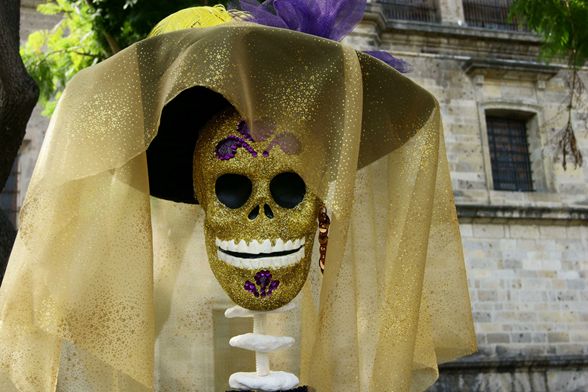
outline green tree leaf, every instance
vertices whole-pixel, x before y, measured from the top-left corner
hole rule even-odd
[[[37,83],[40,89],[40,102],[43,107],[43,114],[50,116],[66,84],[76,73],[85,68],[105,59],[120,50],[146,37],[151,30],[160,20],[181,9],[201,5],[209,5],[209,1],[204,0],[48,0],[45,4],[41,4],[36,8],[40,13],[48,15],[62,15],[61,21],[51,30],[39,30],[30,34],[25,44],[21,46],[21,55],[29,73]],[[210,2],[212,4],[227,4],[225,0]]]
[[[546,61],[556,59],[565,61],[570,69],[569,76],[569,102],[567,108],[567,123],[557,134],[557,140],[555,141],[562,156],[562,167],[566,169],[568,159],[572,159],[577,167],[582,166],[583,160],[582,153],[578,147],[574,131],[573,114],[575,107],[575,98],[580,95],[584,85],[578,74],[579,69],[588,61],[588,0],[514,0],[510,10],[510,17],[519,21],[542,37],[543,41],[541,53],[541,57]]]

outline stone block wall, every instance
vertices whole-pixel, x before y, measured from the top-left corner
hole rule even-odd
[[[588,218],[588,167],[562,169],[560,162],[555,159],[555,132],[566,124],[562,103],[566,101],[568,71],[561,65],[545,65],[537,62],[540,41],[532,34],[472,28],[457,23],[460,15],[445,0],[439,3],[456,16],[437,25],[386,20],[379,12],[377,5],[371,8],[372,13],[347,42],[362,49],[384,49],[409,62],[414,70],[406,75],[431,92],[440,103],[445,130],[445,140],[462,234],[479,352],[474,356],[441,366],[441,378],[431,391],[588,391]],[[534,192],[511,192],[494,190],[486,124],[486,113],[519,113],[525,116],[533,178]],[[578,142],[583,151],[588,151],[588,134],[586,124],[588,108],[583,106],[573,114]],[[587,82],[588,73],[583,71],[580,76]]]
[[[580,224],[564,225],[531,221],[517,221],[498,223],[484,223],[478,222],[462,223],[461,227],[468,271],[472,307],[481,354],[489,356],[588,355],[588,227]]]

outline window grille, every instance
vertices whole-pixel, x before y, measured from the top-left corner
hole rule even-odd
[[[4,187],[4,188],[0,194],[0,207],[7,215],[9,219],[13,224],[16,228],[17,215],[18,211],[17,208],[18,186],[18,157],[14,163],[10,174]]]
[[[434,23],[439,23],[440,21],[435,0],[378,0],[378,3],[382,4],[384,14],[388,19],[405,20]]]
[[[493,180],[495,190],[518,191],[526,192],[533,191],[532,173],[529,152],[529,147],[525,120],[501,117],[487,116],[486,119]]]
[[[519,30],[526,31],[526,29],[519,27],[515,20],[509,20],[508,15],[512,0],[463,0],[464,18],[469,26],[480,27],[492,29],[517,31]]]

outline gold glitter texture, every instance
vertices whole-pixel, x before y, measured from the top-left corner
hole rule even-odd
[[[311,253],[317,228],[318,200],[311,192],[306,192],[302,201],[293,208],[283,208],[273,200],[270,190],[270,181],[279,174],[290,172],[296,173],[304,164],[299,154],[287,154],[279,148],[272,148],[267,157],[262,155],[274,140],[270,137],[262,141],[247,141],[258,154],[254,156],[244,148],[238,148],[234,158],[222,160],[216,155],[217,145],[230,136],[244,137],[236,131],[242,118],[234,109],[229,109],[214,118],[202,129],[196,146],[194,158],[194,180],[196,195],[206,213],[205,226],[206,247],[211,268],[220,284],[234,302],[243,307],[254,310],[270,310],[283,306],[292,300],[303,287],[310,267]],[[268,296],[255,296],[243,288],[246,281],[255,282],[255,273],[266,268],[248,269],[235,267],[219,259],[216,238],[223,240],[249,243],[255,240],[261,243],[269,239],[273,245],[278,238],[285,241],[305,238],[304,255],[300,261],[290,267],[268,267],[273,280],[280,282],[278,288]],[[242,175],[251,180],[253,187],[251,195],[241,207],[232,209],[220,202],[215,194],[215,185],[217,178],[228,173]],[[302,145],[302,150],[311,149],[319,167],[325,164],[320,161],[325,152],[318,148],[321,143]],[[278,135],[288,131],[287,124],[272,124],[271,134]],[[260,209],[258,214],[253,220],[247,216],[256,208]],[[270,219],[263,210],[266,204],[273,213]],[[266,127],[254,119],[251,123]]]
[[[99,64],[76,75],[63,94],[51,122],[20,216],[21,227],[0,292],[0,391],[152,391],[221,390],[207,381],[221,363],[214,363],[212,313],[231,304],[207,267],[202,208],[150,200],[146,149],[156,135],[163,106],[185,89],[199,85],[222,94],[255,129],[255,120],[274,123],[300,137],[299,173],[311,194],[324,201],[332,217],[325,275],[321,276],[316,262],[311,264],[307,281],[298,297],[301,314],[277,316],[272,333],[288,330],[300,336],[300,356],[287,363],[303,382],[320,391],[404,391],[424,389],[436,378],[436,364],[474,351],[475,345],[462,251],[443,140],[438,104],[429,93],[381,62],[337,43],[295,32],[247,24],[227,24],[204,29],[183,30],[144,40]],[[313,143],[320,144],[321,155],[313,154]]]

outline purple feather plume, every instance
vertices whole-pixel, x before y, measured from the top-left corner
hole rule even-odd
[[[393,56],[389,53],[385,51],[365,51],[363,52],[374,57],[384,62],[392,67],[398,71],[402,73],[407,73],[411,71],[411,65],[405,61],[400,59]]]
[[[267,0],[260,4],[257,0],[234,0],[230,4],[228,9],[244,11],[246,16],[237,16],[247,21],[267,26],[287,29],[302,32],[329,39],[339,41],[353,30],[363,17],[366,6],[366,0]],[[399,59],[384,51],[364,51],[368,54],[384,62],[402,73],[410,72],[411,68],[409,64],[403,60]]]
[[[346,35],[350,33],[361,20],[365,12],[366,0],[267,0],[261,4],[254,0],[238,0],[231,3],[230,8],[242,10],[250,15],[245,20],[268,26],[289,29],[333,40],[339,41]]]

